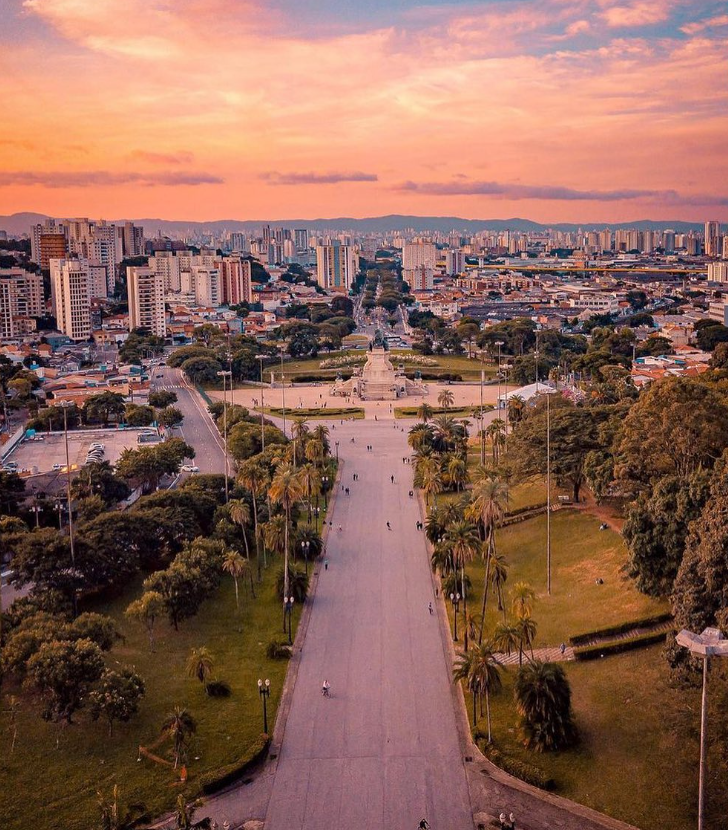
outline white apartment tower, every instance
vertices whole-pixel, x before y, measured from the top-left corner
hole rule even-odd
[[[325,289],[338,290],[348,290],[355,279],[358,265],[358,258],[353,248],[333,242],[333,244],[316,246],[317,264],[317,283]]]
[[[164,296],[165,292],[163,277],[154,268],[147,266],[127,267],[127,284],[129,315],[129,326],[130,330],[141,328],[149,330],[151,334],[161,337],[166,337],[166,325]]]
[[[437,261],[437,249],[435,243],[423,242],[418,243],[408,243],[403,245],[402,262],[402,266],[404,270],[409,271],[424,266],[430,268],[434,268]]]
[[[49,263],[51,280],[51,291],[54,317],[56,317],[58,329],[74,341],[88,340],[91,336],[90,292],[88,262],[84,260],[72,259],[51,259]]]

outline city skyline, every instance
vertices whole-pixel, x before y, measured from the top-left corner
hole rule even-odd
[[[545,3],[368,3],[366,7],[318,0],[302,9],[287,0],[269,3],[209,0],[175,3],[110,2],[102,4],[64,0],[9,0],[0,39],[0,64],[7,79],[5,129],[0,137],[0,213],[41,210],[51,215],[147,216],[177,214],[198,222],[219,216],[375,216],[385,213],[526,216],[541,222],[630,222],[641,218],[728,221],[728,195],[721,188],[728,175],[723,146],[728,120],[725,74],[728,57],[728,3],[689,3],[678,0],[549,0]]]

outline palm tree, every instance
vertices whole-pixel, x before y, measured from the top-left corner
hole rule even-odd
[[[424,492],[428,507],[436,494],[442,491],[443,487],[442,475],[439,462],[434,456],[424,456],[417,459],[415,466],[414,481],[415,486],[420,487]]]
[[[530,617],[533,609],[533,604],[535,600],[536,596],[534,589],[524,582],[519,582],[514,585],[511,593],[512,601],[512,610],[515,616],[519,619]]]
[[[496,626],[493,638],[493,646],[499,651],[509,655],[519,649],[520,635],[518,628],[514,625],[504,621]]]
[[[471,523],[463,519],[453,523],[446,532],[444,541],[451,549],[456,569],[460,569],[462,587],[463,605],[463,615],[467,616],[467,600],[465,590],[465,564],[473,559],[480,545],[480,541],[475,528]],[[465,636],[465,645],[467,650],[468,635],[466,629]]]
[[[200,830],[208,830],[212,825],[210,818],[203,819],[199,822],[194,822],[194,815],[199,807],[203,803],[199,800],[187,805],[184,794],[178,794],[174,815],[175,821],[175,830],[195,830],[195,828],[200,828]]]
[[[514,426],[522,420],[525,413],[526,404],[523,398],[518,395],[513,395],[508,398],[507,414],[509,423]]]
[[[491,583],[496,592],[498,603],[498,608],[502,613],[505,622],[506,614],[506,610],[503,601],[503,588],[508,576],[508,566],[507,561],[504,555],[494,551],[491,557]]]
[[[111,797],[109,801],[101,792],[96,793],[100,812],[100,830],[137,830],[148,823],[149,817],[144,806],[140,804],[131,805],[124,813],[119,801],[119,785],[114,785]]]
[[[303,491],[308,503],[308,522],[311,523],[312,500],[314,496],[318,496],[321,491],[321,478],[318,471],[314,465],[309,463],[300,468],[301,481],[303,486]]]
[[[314,465],[318,468],[322,467],[326,454],[326,447],[323,441],[315,437],[310,437],[305,444],[304,455],[307,460],[314,463]]]
[[[170,738],[173,743],[175,759],[174,768],[178,767],[181,756],[184,749],[189,740],[196,730],[196,722],[188,710],[179,707],[175,707],[173,712],[169,713],[163,722],[161,728],[161,732]]]
[[[269,521],[262,526],[262,534],[265,547],[275,554],[284,554],[285,550],[286,528],[286,523],[285,516],[281,515],[277,515],[272,517]]]
[[[420,406],[417,411],[417,417],[425,424],[431,419],[434,413],[433,409],[430,405],[425,402],[423,402]]]
[[[313,438],[320,442],[324,447],[324,455],[328,455],[330,451],[329,436],[329,428],[323,424],[319,424],[314,429],[312,433]]]
[[[408,443],[414,452],[421,452],[430,447],[431,447],[434,435],[434,430],[428,423],[419,423],[410,429],[408,435]]]
[[[239,594],[238,579],[246,574],[246,572],[250,573],[250,569],[248,564],[238,552],[231,549],[226,552],[222,565],[222,569],[232,577],[234,581],[236,601],[236,608],[239,613]]]
[[[518,618],[515,626],[518,632],[519,640],[519,665],[522,665],[523,659],[523,655],[526,649],[531,650],[531,660],[534,660],[533,649],[533,644],[537,630],[537,624],[530,616]]]
[[[486,703],[488,738],[488,743],[492,743],[492,733],[490,703],[490,694],[499,691],[502,685],[500,674],[500,665],[495,657],[491,644],[487,642],[477,646],[472,646],[467,652],[459,654],[459,662],[452,673],[455,680],[465,680],[473,698],[473,725],[477,725],[477,698],[481,695],[485,697]]]
[[[285,533],[284,564],[285,574],[284,595],[288,595],[288,548],[290,516],[292,507],[303,496],[303,486],[300,474],[289,465],[280,465],[276,472],[269,490],[270,497],[276,503],[281,505],[285,512]],[[307,450],[312,441],[308,441]]]
[[[260,462],[250,459],[241,466],[238,478],[240,482],[251,494],[253,507],[254,529],[259,582],[261,578],[261,553],[259,543],[259,527],[257,503],[257,497],[264,494],[268,488],[269,480],[268,470]]]
[[[446,471],[451,484],[456,491],[461,491],[469,479],[466,462],[461,458],[453,455],[448,461]]]
[[[286,596],[292,596],[296,602],[300,603],[304,602],[307,595],[308,587],[308,578],[304,571],[293,568],[289,568],[288,579],[288,594],[286,594],[284,585],[285,581],[284,577],[283,568],[278,574],[276,586],[278,595],[281,600]]]
[[[505,422],[501,419],[494,419],[485,430],[485,437],[491,439],[492,449],[492,457],[494,465],[498,464],[500,451],[504,439],[505,429]]]
[[[481,639],[485,621],[485,614],[489,587],[491,580],[490,570],[492,557],[496,552],[496,527],[503,517],[508,499],[508,487],[497,478],[489,478],[481,477],[473,488],[472,499],[467,512],[470,518],[478,517],[483,531],[484,542],[481,548],[481,554],[485,559],[484,586],[481,613]]]
[[[187,662],[187,673],[189,677],[195,678],[204,685],[206,690],[214,665],[214,659],[208,648],[203,646],[199,648],[193,648]]]
[[[454,395],[452,391],[448,389],[443,389],[439,394],[437,399],[440,407],[446,410],[450,409],[454,403]]]
[[[306,441],[310,433],[309,428],[305,420],[295,420],[291,429],[291,433],[293,441],[294,451],[293,455],[294,459],[293,461],[294,467],[302,457]]]
[[[249,549],[246,528],[251,520],[251,510],[249,505],[243,499],[236,499],[229,502],[229,513],[231,521],[240,527],[242,531],[244,539],[246,554],[246,558],[249,559]]]
[[[561,666],[536,660],[520,668],[516,677],[514,693],[525,745],[539,752],[563,749],[573,744],[579,735],[573,720],[571,705],[571,690],[565,674]]]

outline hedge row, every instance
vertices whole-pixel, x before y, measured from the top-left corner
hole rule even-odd
[[[424,380],[439,381],[445,381],[462,382],[462,375],[454,373],[440,372],[429,372],[421,371],[419,373],[420,379]],[[417,374],[417,371],[406,371],[405,374],[408,379],[414,379]]]
[[[670,612],[666,612],[655,616],[647,617],[588,632],[570,637],[569,641],[572,646],[580,646],[597,637],[606,638],[621,634],[634,629],[648,627],[662,624],[672,620],[672,616]]]
[[[623,640],[617,640],[589,646],[582,646],[574,648],[574,655],[576,660],[583,661],[598,659],[605,656],[625,652],[665,641],[668,631],[644,634]]]
[[[343,408],[329,407],[323,408],[294,408],[286,409],[285,414],[290,417],[295,417],[314,418],[326,416],[332,416],[349,417],[355,415],[364,413],[364,409],[359,407],[353,408]],[[284,410],[280,408],[270,408],[269,414],[274,416],[283,417]]]
[[[531,511],[538,510],[545,510],[547,506],[547,502],[543,502],[536,504],[528,505],[512,510],[506,512],[504,518],[512,518]]]
[[[269,749],[270,739],[267,734],[261,734],[258,739],[254,742],[245,755],[237,761],[230,764],[205,773],[199,779],[201,790],[206,796],[214,793],[235,782],[256,764],[265,757]]]
[[[481,747],[482,751],[491,762],[509,774],[533,786],[546,790],[554,790],[557,782],[541,769],[535,765],[525,762],[503,753],[491,745],[484,743]]]

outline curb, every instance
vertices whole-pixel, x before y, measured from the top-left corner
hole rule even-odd
[[[487,800],[476,791],[476,785],[482,781],[474,775],[483,774],[501,784],[531,796],[549,805],[562,810],[575,817],[586,819],[609,830],[640,830],[635,826],[624,822],[568,799],[545,791],[531,785],[509,774],[491,762],[472,739],[467,709],[461,684],[450,682],[452,697],[472,808],[479,800],[486,808]],[[449,667],[453,667],[456,656],[446,609],[445,598],[441,589],[440,576],[431,572],[433,587],[438,589],[437,605],[443,648]],[[426,512],[421,490],[418,488],[416,492],[421,511],[424,519]],[[425,535],[425,542],[428,555],[432,554],[432,547]]]

